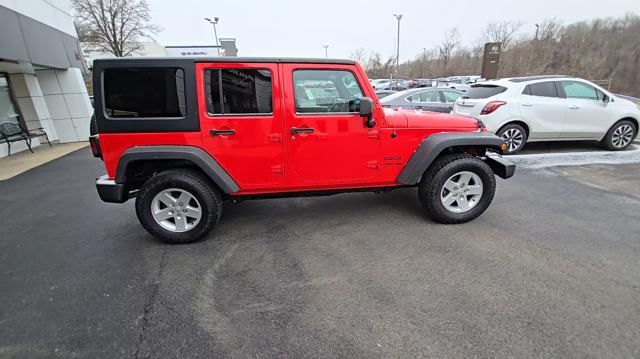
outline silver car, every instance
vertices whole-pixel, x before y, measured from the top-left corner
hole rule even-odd
[[[389,90],[376,90],[375,92],[379,100],[380,99],[389,96],[398,92],[399,91]]]
[[[448,113],[452,111],[454,103],[463,93],[457,90],[441,88],[417,88],[399,92],[388,96],[380,100],[383,107],[402,108],[436,112]]]

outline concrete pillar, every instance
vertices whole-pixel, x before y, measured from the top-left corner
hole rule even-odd
[[[74,142],[87,140],[89,136],[89,124],[93,109],[90,102],[85,84],[80,69],[75,68],[71,68],[66,70],[37,70],[36,72],[38,81],[42,90],[43,96],[51,117],[60,142]]]

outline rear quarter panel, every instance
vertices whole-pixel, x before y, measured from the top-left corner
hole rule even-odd
[[[118,162],[122,155],[127,149],[138,146],[169,145],[178,145],[191,146],[203,148],[202,138],[200,132],[171,132],[169,133],[103,133],[99,135],[99,140],[108,177],[111,179],[115,179]]]

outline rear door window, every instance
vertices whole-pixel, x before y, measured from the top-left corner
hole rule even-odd
[[[272,75],[270,71],[265,69],[210,69],[205,71],[205,87],[207,106],[207,110],[210,114],[219,115],[245,115],[249,114],[256,115],[261,115],[271,114],[273,110]]]
[[[555,82],[551,81],[543,82],[527,85],[524,89],[523,94],[532,96],[545,97],[559,97],[557,89]]]
[[[486,84],[478,84],[473,86],[464,94],[464,98],[475,99],[485,99],[499,94],[504,92],[508,89],[502,86]]]
[[[184,71],[179,68],[147,67],[145,68],[109,68],[104,71],[104,102],[106,115],[112,118],[181,118],[185,116],[185,84]]]

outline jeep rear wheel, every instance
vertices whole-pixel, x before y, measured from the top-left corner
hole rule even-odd
[[[470,221],[480,216],[488,207],[492,201],[495,193],[495,177],[490,167],[481,159],[464,154],[445,156],[439,159],[425,172],[419,186],[419,198],[429,217],[437,222],[450,224],[463,223]]]
[[[187,169],[164,171],[152,177],[141,187],[136,199],[136,213],[141,224],[152,235],[168,243],[186,243],[196,241],[210,232],[217,223],[222,213],[222,200],[219,190],[212,184],[210,180],[197,171]]]

